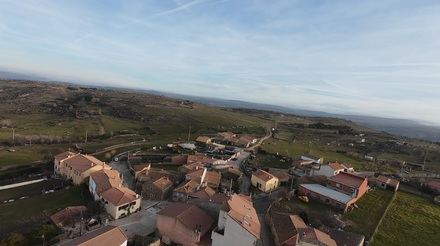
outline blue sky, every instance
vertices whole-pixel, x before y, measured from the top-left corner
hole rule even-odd
[[[346,1],[288,0],[284,1],[246,0],[102,1],[61,0],[53,1],[0,0],[0,68],[12,71],[36,73],[62,80],[98,83],[116,86],[151,89],[185,94],[243,100],[338,113],[346,113],[415,119],[440,125],[440,1]]]

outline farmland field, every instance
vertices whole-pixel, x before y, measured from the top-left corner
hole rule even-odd
[[[17,201],[10,203],[0,205],[0,217],[1,225],[9,225],[14,223],[28,220],[34,217],[47,215],[61,208],[68,206],[84,204],[85,200],[82,194],[82,187],[74,187],[67,190],[63,190],[45,195],[40,195]]]
[[[344,219],[345,219],[348,225],[347,230],[358,233],[363,234],[367,239],[370,238],[374,230],[385,210],[392,198],[393,192],[385,190],[375,190],[367,193],[356,203],[359,208],[353,210],[344,215]]]
[[[402,192],[398,192],[396,197],[378,229],[378,231],[374,238],[373,245],[378,246],[387,245],[410,245],[407,243],[411,242],[411,245],[437,245],[440,241],[440,206],[434,204],[428,200],[414,195]]]

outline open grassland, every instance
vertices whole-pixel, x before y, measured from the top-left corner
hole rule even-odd
[[[394,193],[390,191],[386,190],[375,190],[367,193],[356,203],[359,208],[353,210],[345,214],[344,218],[347,223],[347,230],[358,233],[363,234],[367,239],[371,237],[385,210],[388,205],[392,199]]]
[[[84,195],[85,191],[80,187],[72,187],[70,189],[44,195],[36,196],[21,200],[16,201],[12,203],[2,204],[0,206],[0,227],[6,226],[18,222],[22,222],[32,218],[51,214],[58,209],[74,205],[81,205],[85,203]]]
[[[428,200],[414,195],[402,192],[398,192],[396,198],[387,212],[383,220],[378,229],[378,231],[374,238],[373,245],[377,246],[388,245],[439,245],[440,239],[440,206],[434,204]]]
[[[0,151],[0,169],[18,166],[31,164],[34,162],[50,158],[54,155],[66,150],[69,146],[66,144],[59,144],[55,145],[43,145],[21,146],[17,146],[10,149],[16,150],[13,152],[8,151],[9,148],[5,148]]]
[[[84,119],[78,119],[70,117],[63,117],[51,114],[32,114],[28,115],[5,115],[4,118],[13,119],[13,122],[16,136],[23,135],[45,135],[56,136],[64,138],[69,138],[73,140],[84,140],[86,133],[90,136],[98,136],[107,133],[113,132],[115,133],[123,131],[132,132],[139,132],[144,127],[143,123],[130,120],[125,120],[103,115],[96,118]],[[0,141],[4,141],[12,142],[12,128],[0,128]]]
[[[368,162],[362,161],[346,155],[329,150],[326,150],[324,147],[309,145],[309,143],[305,141],[300,141],[298,140],[292,143],[287,142],[289,141],[280,140],[276,139],[277,140],[268,140],[262,145],[262,149],[267,152],[270,153],[289,156],[290,157],[295,158],[301,155],[308,154],[324,157],[324,161],[327,162],[336,161],[350,164],[356,169],[368,169],[369,167]]]

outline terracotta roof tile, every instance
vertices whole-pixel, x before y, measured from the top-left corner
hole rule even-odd
[[[269,168],[268,172],[279,179],[281,183],[282,182],[288,182],[290,179],[290,175],[288,174],[288,170],[286,169],[273,168]]]
[[[336,171],[337,170],[344,170],[345,168],[345,166],[337,162],[333,162],[335,163],[330,163],[327,165],[331,168]]]
[[[124,233],[119,227],[111,226],[106,226],[90,232],[78,238],[74,239],[60,245],[67,246],[100,246],[121,245],[127,241],[127,237]]]
[[[79,171],[79,172],[83,172],[89,169],[94,166],[99,165],[105,166],[107,165],[103,162],[99,160],[94,157],[88,155],[78,154],[68,158],[63,161],[65,163],[73,169]]]
[[[319,230],[314,228],[309,227],[307,228],[299,228],[298,231],[300,237],[300,241],[311,243],[319,242],[321,245],[332,246],[337,246],[335,241],[327,234]]]
[[[139,197],[134,191],[133,191],[125,187],[116,187],[118,188],[113,187],[101,193],[101,196],[107,201],[111,203],[116,206],[118,206],[132,202],[140,198]]]
[[[75,218],[79,218],[81,215],[85,215],[88,209],[84,206],[70,206],[65,208],[60,211],[55,213],[50,216],[50,219],[55,225],[60,226],[64,226],[66,222],[70,220]]]
[[[399,181],[391,178],[386,177],[386,176],[381,175],[376,178],[377,182],[378,181],[394,187],[397,187],[395,186],[399,185]]]
[[[55,159],[62,160],[74,155],[76,155],[76,153],[68,151],[61,153],[54,156]]]
[[[172,203],[159,212],[158,215],[163,216],[174,218],[178,220],[190,230],[194,230],[199,227],[202,237],[209,231],[211,230],[214,224],[214,220],[207,214],[202,210],[195,205],[182,203]]]
[[[167,177],[162,177],[151,183],[160,190],[163,190],[161,191],[168,189],[173,186],[173,182]]]
[[[257,238],[259,239],[260,237],[261,226],[255,209],[249,196],[240,195],[234,194],[227,202],[229,209],[228,213],[230,217],[240,224],[244,228]]]
[[[277,178],[275,176],[261,169],[257,169],[259,170],[253,172],[252,175],[257,177],[262,180],[267,182],[268,181],[272,179]]]
[[[207,182],[208,184],[209,185],[214,187],[215,188],[219,186],[221,179],[221,175],[219,172],[215,171],[206,171],[206,174],[204,179],[203,182]],[[201,178],[205,169],[199,169],[197,170],[186,174],[186,179],[192,180],[198,183],[202,182],[201,181]]]
[[[92,178],[96,185],[96,190],[97,194],[100,194],[105,191],[113,187],[118,187],[122,186],[122,180],[118,171],[114,170],[103,169],[103,170],[98,171],[91,174],[90,177]]]
[[[364,181],[366,179],[353,174],[344,172],[340,172],[340,173],[336,175],[329,178],[329,180],[345,185],[349,187],[355,188],[359,188]]]

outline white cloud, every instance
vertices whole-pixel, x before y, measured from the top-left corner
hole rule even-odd
[[[48,74],[69,79],[99,81],[120,85],[120,81],[126,81],[128,86],[191,94],[196,94],[268,103],[341,113],[357,113],[418,119],[440,123],[440,119],[434,112],[440,105],[440,15],[440,5],[414,2],[387,1],[337,2],[331,1],[318,4],[311,1],[279,1],[269,4],[265,1],[212,1],[204,0],[165,2],[124,1],[103,5],[86,1],[63,2],[46,0],[37,5],[32,1],[0,1],[0,66]]]

